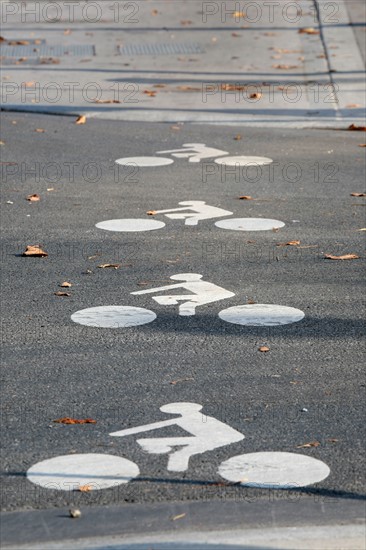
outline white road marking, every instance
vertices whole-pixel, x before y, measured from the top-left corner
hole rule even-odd
[[[170,453],[167,467],[168,471],[182,472],[188,470],[190,457],[195,455],[240,441],[244,439],[244,435],[227,425],[211,417],[201,414],[202,405],[194,403],[182,403],[171,403],[160,407],[160,411],[170,414],[180,414],[181,416],[168,420],[140,426],[111,433],[110,436],[122,437],[148,431],[155,430],[169,426],[176,425],[192,435],[188,437],[145,438],[136,441],[148,454],[165,454]],[[176,446],[183,448],[173,451]]]
[[[201,160],[209,158],[217,157],[228,154],[228,152],[221,150],[215,148],[209,147],[202,143],[190,143],[188,144],[183,144],[182,149],[159,151],[155,154],[168,154],[168,153],[177,158],[189,158],[189,162],[195,163],[199,163]]]
[[[177,208],[161,210],[155,210],[156,214],[165,214],[165,216],[171,219],[185,219],[185,225],[197,225],[199,221],[211,219],[234,214],[232,212],[216,207],[208,205],[203,201],[183,201],[178,204],[183,206],[181,208]],[[190,212],[182,213],[187,210],[193,210],[194,213]]]
[[[120,485],[128,482],[140,474],[138,466],[133,462],[121,457],[105,454],[74,454],[70,455],[64,455],[38,462],[27,471],[27,478],[33,483],[49,489],[68,491],[76,490],[80,487],[87,486],[92,490],[100,490]]]
[[[233,219],[222,220],[215,222],[215,226],[224,229],[238,231],[258,231],[271,230],[281,228],[285,226],[284,222],[278,220],[262,218],[231,218]]]
[[[114,219],[100,222],[96,224],[97,228],[109,231],[120,232],[136,232],[151,231],[159,229],[165,227],[165,223],[160,221],[155,220],[139,219]]]
[[[250,304],[244,305],[234,306],[219,312],[219,318],[229,323],[248,326],[278,326],[293,323],[302,320],[305,316],[304,312],[295,308],[281,305],[269,304]]]
[[[174,280],[183,281],[177,284],[154,288],[146,290],[137,291],[130,293],[133,295],[140,295],[153,293],[168,290],[181,288],[194,294],[156,296],[152,299],[162,305],[177,305],[179,300],[185,302],[179,306],[179,316],[190,316],[195,315],[195,311],[196,307],[232,297],[235,295],[235,294],[216,285],[202,280],[202,275],[194,273],[182,273],[171,276],[170,279]]]
[[[326,478],[330,474],[330,469],[324,462],[305,455],[293,453],[281,452],[259,452],[235,456],[227,460],[220,465],[218,472],[224,479],[235,483],[239,482],[244,486],[264,488],[293,488],[302,487],[319,482]]]
[[[143,308],[127,306],[99,306],[80,310],[71,315],[71,319],[76,323],[88,326],[102,328],[124,328],[137,326],[149,323],[156,319],[156,315],[153,311]]]
[[[142,156],[140,157],[135,157],[121,158],[116,160],[115,162],[120,165],[129,166],[146,167],[150,167],[163,166],[172,164],[175,161],[172,159],[161,157],[146,157]]]
[[[250,166],[250,165],[254,166],[267,165],[272,163],[274,161],[271,159],[266,157],[246,156],[231,156],[229,157],[224,157],[215,159],[215,163],[222,165],[233,166]]]

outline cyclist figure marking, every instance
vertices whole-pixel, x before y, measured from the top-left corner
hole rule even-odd
[[[122,437],[162,428],[169,426],[176,425],[188,432],[192,436],[182,437],[146,438],[137,440],[138,444],[147,452],[151,454],[164,454],[171,453],[168,460],[167,471],[182,472],[189,468],[189,460],[191,456],[202,453],[243,440],[245,436],[229,426],[212,417],[201,414],[202,405],[194,403],[170,403],[159,408],[163,412],[173,414],[180,414],[181,416],[172,419],[114,432],[108,435]],[[175,446],[183,448],[173,451]]]
[[[228,291],[214,284],[201,280],[203,275],[194,273],[183,273],[169,277],[173,280],[183,281],[180,283],[151,289],[132,292],[131,295],[139,295],[180,288],[190,291],[194,294],[156,296],[152,298],[161,305],[176,305],[180,301],[186,301],[179,306],[179,316],[191,316],[195,315],[196,307],[235,296],[233,292]]]

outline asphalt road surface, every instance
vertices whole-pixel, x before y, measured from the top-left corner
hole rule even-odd
[[[131,123],[94,120],[76,126],[75,118],[8,112],[3,116],[2,265],[3,364],[3,509],[8,511],[73,506],[180,501],[247,501],[290,500],[297,504],[364,499],[364,417],[362,411],[365,393],[362,334],[365,197],[350,195],[363,192],[364,133],[344,130],[310,130],[254,129],[238,132],[226,127]],[[159,408],[178,401],[203,405],[201,428],[210,416],[246,437],[222,445],[219,433],[212,449],[192,455],[185,471],[167,470],[168,457],[164,450],[138,444],[134,435],[113,438],[109,433],[175,418]],[[96,491],[86,480],[86,491],[44,487],[25,478],[26,470],[48,458],[93,453],[124,458],[137,464],[141,473],[129,483]],[[245,475],[234,484],[219,475],[219,465],[234,456],[260,452],[293,453],[321,461],[331,471],[320,480],[305,486],[279,489],[246,486]],[[144,325],[108,328],[87,326],[73,321],[70,316],[84,309],[104,306],[126,306],[153,311],[157,319]],[[228,323],[218,313],[238,305],[255,307],[259,304],[281,305],[299,310],[304,318],[278,326],[252,326]],[[131,293],[177,284],[174,274],[202,274],[202,280],[216,286],[203,305],[197,304],[195,315],[178,315],[185,294],[192,296],[191,289],[173,290],[182,300],[157,304],[153,297],[166,295],[166,290],[138,295]],[[182,201],[200,201],[228,212],[215,219],[199,219],[196,225],[187,225],[188,216],[176,219],[155,211],[179,208]],[[130,231],[111,231],[95,227],[100,222],[118,219],[164,222],[155,231],[136,231],[136,221],[131,221]],[[258,218],[271,220],[267,230],[249,231],[225,229],[214,224],[228,219]],[[158,151],[191,150],[183,144],[205,144],[222,152],[197,162]],[[215,158],[244,155],[272,159],[271,164],[238,167],[215,163]],[[115,160],[140,156],[171,159],[172,163],[159,166],[117,165]],[[141,437],[175,438],[188,436],[182,427],[172,425]],[[40,245],[48,257],[23,257],[27,245]],[[61,418],[92,419],[97,423],[71,425],[53,422]],[[342,256],[351,254],[360,258],[340,260],[325,259],[325,255]],[[35,193],[41,197],[37,202],[26,199]],[[208,434],[215,440],[217,427]],[[117,263],[118,268],[98,266]],[[277,230],[273,219],[282,222]]]

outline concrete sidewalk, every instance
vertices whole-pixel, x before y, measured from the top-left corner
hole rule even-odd
[[[296,3],[242,2],[195,2],[191,0],[115,2],[73,2],[73,9],[64,2],[52,7],[46,0],[32,3],[5,2],[1,5],[4,40],[0,47],[4,65],[2,81],[2,100],[5,109],[92,116],[132,121],[203,122],[260,125],[268,124],[301,127],[347,127],[350,123],[363,124],[365,104],[364,64],[343,0],[330,3],[323,0],[300,0]]]

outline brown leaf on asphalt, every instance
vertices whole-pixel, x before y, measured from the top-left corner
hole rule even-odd
[[[111,268],[118,269],[120,266],[120,264],[115,264],[105,263],[107,264],[102,264],[96,267],[101,268]]]
[[[364,148],[365,146],[366,148],[366,144],[359,144],[358,147]]]
[[[160,84],[156,84],[152,87],[157,88],[165,88],[166,86],[166,84],[158,83]]]
[[[225,83],[223,84],[221,84],[221,89],[227,91],[240,91],[245,90],[247,89],[247,85],[242,85]]]
[[[259,99],[261,98],[263,94],[259,92],[254,93],[250,94],[250,99]]]
[[[151,216],[156,215],[157,212],[154,210],[150,210],[146,212],[146,214]]]
[[[299,240],[294,240],[284,243],[277,243],[276,245],[277,247],[290,246],[296,246],[300,245],[301,241]]]
[[[33,87],[35,86],[35,82],[34,81],[30,81],[25,83],[25,87]]]
[[[350,194],[352,195],[350,196],[357,197],[366,197],[366,193],[359,193],[355,192]]]
[[[23,253],[22,256],[28,256],[47,257],[48,253],[41,249],[42,248],[38,245],[27,245],[26,249]]]
[[[70,517],[73,518],[77,518],[81,517],[81,511],[78,509],[70,509],[69,512]]]
[[[122,102],[120,100],[112,99],[108,99],[104,100],[100,99],[96,99],[94,102],[94,103],[103,104],[118,104]]]
[[[348,104],[347,106],[346,104],[346,108],[352,109],[354,108],[358,108],[362,106],[359,104]]]
[[[292,65],[282,64],[278,64],[276,65],[272,65],[273,68],[277,69],[286,70],[298,68],[298,65]]]
[[[177,131],[181,130],[181,127],[176,125],[174,125],[170,127],[172,130]]]
[[[315,35],[319,35],[320,33],[320,31],[315,29],[312,27],[309,27],[305,28],[299,29],[298,33],[301,34]]]
[[[234,138],[234,140],[238,141],[242,139],[242,136],[239,134],[237,134]]]
[[[78,487],[77,491],[82,492],[89,492],[93,490],[93,486],[91,485],[83,485]]]
[[[235,11],[234,13],[233,11],[232,17],[235,18],[244,18],[246,17],[246,13],[242,11]]]
[[[58,423],[70,425],[79,424],[96,424],[97,422],[96,420],[89,418],[81,419],[77,419],[69,417],[64,417],[59,419],[53,420],[54,423]]]
[[[151,11],[151,15],[155,16],[159,14],[157,13],[159,13],[157,9],[154,9]]]
[[[364,126],[358,126],[354,124],[351,124],[348,128],[349,131],[366,131],[366,127]]]
[[[270,348],[267,346],[262,346],[258,348],[258,351],[265,353],[270,351]]]
[[[65,29],[63,33],[65,35],[70,35],[72,31],[69,29]]]
[[[32,202],[36,202],[40,201],[40,195],[36,194],[31,194],[33,195],[29,195],[25,198],[29,201]]]
[[[70,297],[71,295],[70,293],[58,291],[54,293],[56,296],[65,297]]]
[[[177,515],[171,518],[172,521],[176,521],[176,520],[184,518],[186,515],[186,513],[182,513],[182,514]]]
[[[189,86],[183,85],[179,86],[177,86],[177,90],[184,91],[202,91],[202,88]]]
[[[327,439],[327,442],[334,443],[340,442],[339,441],[339,440],[335,438],[331,438]]]
[[[190,20],[181,20],[180,23],[182,26],[185,26],[193,24],[194,23]]]
[[[150,97],[155,97],[157,92],[156,91],[148,90],[144,90],[143,93],[144,94],[149,96]]]
[[[8,44],[9,45],[13,46],[18,45],[29,45],[29,41],[25,40],[15,40],[13,41],[9,41]]]
[[[241,37],[241,34],[235,33],[237,32],[232,32],[231,35],[233,37]]]
[[[358,255],[354,254],[347,254],[339,256],[337,256],[329,254],[325,254],[324,257],[325,259],[334,260],[352,260],[361,258]]]
[[[86,122],[86,116],[82,115],[80,115],[75,122],[75,124],[80,125],[85,124]]]
[[[189,378],[184,378],[175,380],[170,382],[171,385],[175,385],[181,382],[189,381],[193,381],[195,379],[191,377],[187,377]]]
[[[320,446],[320,442],[316,441],[312,441],[314,442],[311,442],[296,446],[296,448],[307,448],[316,447]]]
[[[69,282],[66,281],[62,283],[61,282],[60,287],[67,288],[71,287],[73,285]]]
[[[251,196],[247,196],[243,195],[245,196],[241,196],[240,195],[239,200],[254,200]]]
[[[257,302],[250,298],[247,300],[247,304],[252,305],[257,303]]]
[[[5,142],[1,140],[0,142],[0,146],[6,145],[5,144]]]
[[[35,132],[40,133],[45,133],[45,130],[41,128],[37,128],[36,130],[35,128]]]

